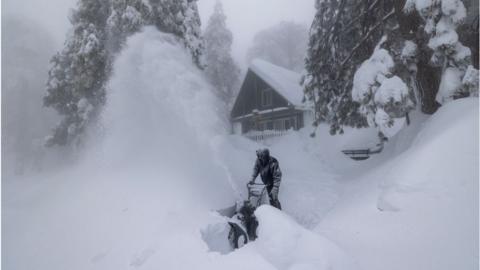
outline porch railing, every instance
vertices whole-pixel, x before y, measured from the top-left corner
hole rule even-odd
[[[263,131],[250,131],[244,134],[243,135],[248,138],[255,141],[262,141],[270,139],[277,137],[280,137],[290,133],[293,130],[267,130]]]

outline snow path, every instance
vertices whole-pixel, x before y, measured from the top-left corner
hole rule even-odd
[[[229,172],[237,178],[233,179],[235,187],[241,191],[243,198],[246,198],[246,185],[250,178],[256,158],[255,151],[257,149],[269,147],[272,156],[276,157],[280,165],[283,174],[279,197],[285,212],[293,217],[306,228],[314,228],[325,214],[332,208],[338,198],[337,175],[317,156],[305,149],[307,145],[301,143],[292,145],[291,143],[303,139],[305,134],[293,134],[261,145],[239,136],[229,136],[222,138],[223,142],[217,142],[217,149],[223,149],[218,151],[219,159],[223,161]],[[256,182],[261,182],[259,176]]]

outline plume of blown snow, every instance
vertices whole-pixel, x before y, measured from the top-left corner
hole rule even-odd
[[[130,161],[132,156],[142,156],[146,158],[142,162],[150,160],[175,161],[180,162],[185,158],[194,156],[194,153],[202,152],[208,149],[209,139],[226,131],[225,127],[217,111],[218,101],[213,94],[211,85],[207,82],[198,68],[192,64],[191,58],[177,39],[172,35],[161,33],[153,27],[146,27],[142,32],[133,36],[128,40],[126,48],[119,56],[114,64],[113,76],[108,85],[107,103],[101,118],[101,124],[104,130],[101,150],[107,155],[110,162]]]

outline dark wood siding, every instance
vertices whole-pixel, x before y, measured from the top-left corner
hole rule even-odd
[[[281,107],[289,107],[289,102],[279,94],[271,87],[264,81],[253,72],[249,70],[246,76],[231,113],[231,118],[234,119],[238,117],[246,115],[251,114],[253,110],[263,111]],[[266,89],[272,89],[272,103],[268,106],[262,106],[262,91]]]

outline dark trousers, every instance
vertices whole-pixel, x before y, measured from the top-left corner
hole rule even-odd
[[[273,188],[273,185],[267,185],[266,187],[270,202],[271,205],[276,208],[280,210],[281,210],[281,205],[278,199],[278,195],[277,194],[277,198],[275,201],[272,197],[271,192]]]

